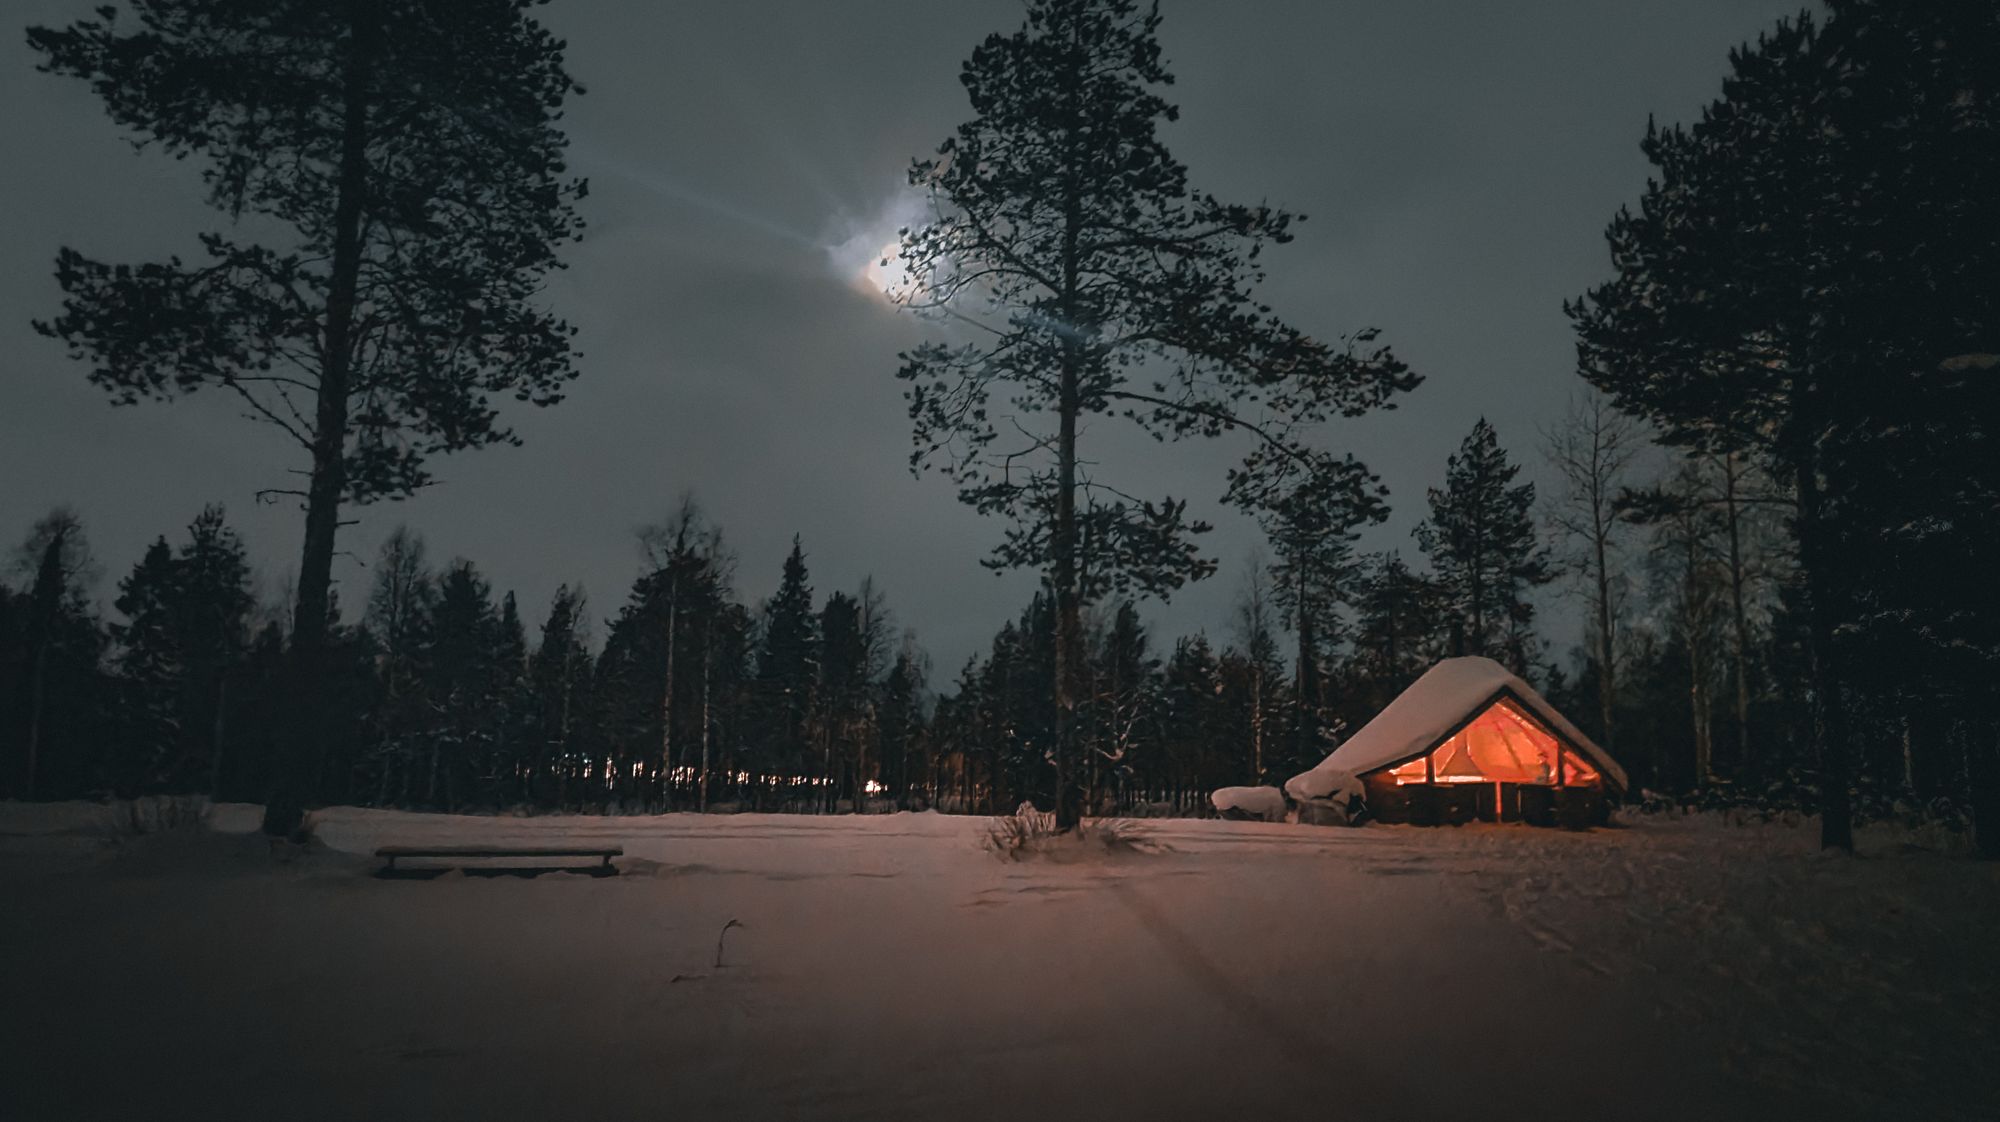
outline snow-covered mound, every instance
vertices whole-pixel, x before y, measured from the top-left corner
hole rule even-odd
[[[1215,809],[1226,816],[1233,812],[1243,817],[1272,821],[1281,821],[1286,817],[1289,807],[1284,794],[1276,788],[1265,786],[1239,786],[1221,788],[1212,793],[1210,800]]]
[[[1286,790],[1298,799],[1317,798],[1338,789],[1341,781],[1402,762],[1427,750],[1503,691],[1511,693],[1537,718],[1586,755],[1619,789],[1629,786],[1624,770],[1524,681],[1494,661],[1480,656],[1445,659],[1435,665],[1316,767],[1287,781]]]
[[[1336,800],[1342,797],[1353,798],[1363,797],[1364,791],[1361,783],[1353,774],[1323,763],[1312,770],[1293,777],[1285,785],[1284,791],[1297,801]]]

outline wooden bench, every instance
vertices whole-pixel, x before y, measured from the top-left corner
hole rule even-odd
[[[438,875],[450,868],[424,869],[397,868],[396,861],[407,858],[446,859],[455,861],[504,859],[508,858],[523,859],[600,858],[601,864],[580,869],[560,866],[535,866],[477,870],[484,875],[506,874],[528,876],[551,871],[582,871],[594,876],[615,876],[618,872],[611,859],[624,855],[621,846],[469,846],[383,846],[374,853],[388,862],[377,875],[385,877]]]

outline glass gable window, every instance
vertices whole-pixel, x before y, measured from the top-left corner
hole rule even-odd
[[[1510,699],[1503,696],[1429,755],[1408,761],[1390,770],[1397,784],[1446,783],[1505,783],[1552,786],[1585,786],[1598,783],[1598,771],[1574,751],[1566,749],[1559,739]]]

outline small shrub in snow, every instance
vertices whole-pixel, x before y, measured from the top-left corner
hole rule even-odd
[[[1036,810],[1031,804],[1024,802],[1014,815],[994,817],[983,844],[986,849],[1005,859],[1022,860],[1038,857],[1060,859],[1065,857],[1096,853],[1129,854],[1158,853],[1166,848],[1130,825],[1114,819],[1102,819],[1079,825],[1074,831],[1064,832],[1056,829],[1053,814]]]
[[[1036,844],[1057,835],[1053,814],[1039,811],[1029,802],[1024,801],[1012,815],[995,817],[987,835],[986,847],[1002,856],[1017,857]]]

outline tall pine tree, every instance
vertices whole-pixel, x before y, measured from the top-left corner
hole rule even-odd
[[[1490,656],[1523,673],[1531,657],[1533,607],[1528,594],[1553,577],[1532,515],[1535,493],[1533,483],[1513,483],[1520,467],[1510,462],[1492,426],[1482,417],[1447,464],[1445,486],[1428,490],[1431,517],[1415,531],[1443,589],[1456,626],[1452,653]]]
[[[762,756],[768,765],[797,767],[806,760],[805,734],[816,670],[819,643],[812,589],[801,540],[796,534],[783,566],[779,589],[764,607],[760,643],[756,659],[757,691],[762,700],[763,718],[761,724]]]
[[[570,327],[536,306],[559,249],[582,229],[571,205],[584,188],[566,177],[559,107],[577,87],[564,68],[562,46],[514,0],[271,0],[148,0],[131,5],[129,24],[113,6],[67,27],[29,29],[43,69],[88,81],[114,121],[139,141],[179,158],[198,157],[211,204],[232,218],[256,218],[233,234],[202,234],[199,263],[107,264],[65,247],[55,273],[66,297],[60,316],[38,326],[92,365],[90,378],[120,403],[222,388],[293,442],[306,462],[305,529],[293,629],[297,730],[279,744],[298,749],[267,804],[266,829],[283,834],[295,829],[327,715],[313,708],[336,669],[318,664],[329,640],[332,562],[342,503],[405,495],[428,482],[429,456],[513,440],[492,399],[553,404],[573,374]]]
[[[1033,0],[1021,31],[991,36],[974,51],[961,74],[975,115],[910,172],[911,183],[929,193],[937,219],[905,233],[899,256],[915,283],[902,297],[912,307],[975,322],[987,331],[968,341],[930,341],[902,355],[914,429],[913,467],[941,466],[968,505],[1013,522],[991,564],[1040,570],[1055,599],[1056,819],[1065,829],[1078,823],[1076,720],[1084,669],[1082,614],[1091,592],[1166,594],[1213,571],[1193,540],[1207,526],[1188,516],[1185,500],[1134,501],[1079,449],[1092,420],[1123,417],[1162,440],[1245,431],[1259,438],[1229,486],[1229,499],[1249,503],[1278,477],[1316,459],[1297,430],[1336,414],[1360,414],[1416,383],[1405,367],[1363,331],[1343,346],[1330,346],[1288,325],[1255,298],[1264,248],[1291,240],[1294,216],[1264,205],[1232,205],[1189,189],[1186,172],[1157,135],[1178,113],[1156,90],[1172,81],[1160,54],[1158,9],[1127,0]],[[995,395],[1012,404],[1006,430],[989,411]]]
[[[1607,230],[1616,276],[1571,305],[1584,375],[1679,445],[1759,454],[1795,492],[1799,585],[1823,801],[1822,844],[1851,849],[1851,734],[1856,688],[1883,681],[1881,643],[1911,641],[1904,653],[1954,668],[1926,679],[1983,683],[1946,702],[1983,725],[1999,646],[1991,616],[1963,606],[1986,601],[1984,572],[1957,564],[1906,582],[1880,575],[1929,569],[1913,557],[1966,557],[1993,506],[1990,473],[1930,475],[1932,464],[1991,435],[1982,390],[1965,379],[2000,337],[2000,242],[1989,203],[2000,183],[1995,137],[2000,104],[2000,9],[1980,3],[1896,4],[1872,0],[1833,0],[1824,19],[1790,19],[1732,55],[1722,95],[1692,126],[1648,129],[1642,148],[1656,169],[1637,211],[1620,211]],[[1949,585],[1954,593],[1932,601],[1926,592]]]

